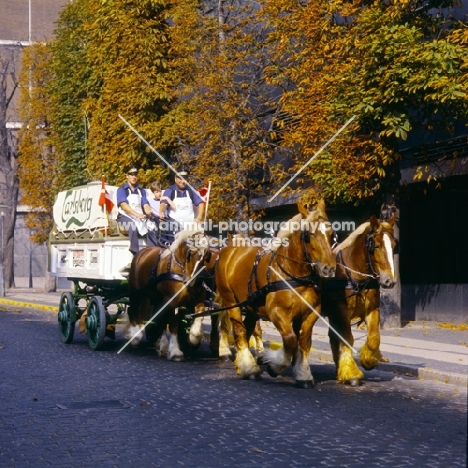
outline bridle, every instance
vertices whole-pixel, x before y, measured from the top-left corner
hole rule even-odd
[[[337,254],[337,265],[343,267],[347,277],[345,287],[345,289],[352,290],[351,295],[357,294],[367,289],[380,289],[379,276],[374,267],[371,257],[375,251],[375,237],[379,232],[379,230],[369,230],[366,234],[364,245],[366,250],[366,264],[367,268],[370,273],[366,273],[354,270],[345,264],[342,250],[339,250]],[[359,275],[365,279],[357,280],[352,277],[352,273]],[[343,280],[336,279],[330,281],[333,283],[341,284]]]
[[[195,267],[188,278],[186,265],[187,266],[190,260],[191,254],[190,248],[188,245],[187,247],[184,260],[184,262],[177,258],[176,251],[169,249],[170,255],[166,268],[166,272],[156,276],[153,274],[155,281],[160,281],[170,279],[181,282],[185,283],[189,282],[191,278],[195,275],[198,270],[199,266],[204,263],[204,255],[202,255],[200,259],[195,262]],[[172,260],[182,270],[182,274],[171,271],[172,269]],[[202,280],[202,277],[197,278],[194,284],[198,284],[199,280]],[[155,268],[156,270],[157,266],[156,264]]]
[[[301,234],[300,238],[304,255],[305,261],[302,261],[277,252],[278,251],[272,252],[269,263],[269,267],[271,267],[273,260],[275,259],[278,266],[281,271],[288,276],[293,279],[298,280],[299,278],[287,271],[285,267],[279,262],[279,257],[282,257],[292,262],[300,264],[304,264],[310,266],[311,273],[305,277],[311,278],[318,279],[318,275],[315,267],[317,264],[317,262],[313,261],[307,249],[307,245],[310,241],[310,235],[311,235],[309,230],[303,230]],[[271,268],[267,269],[267,281],[270,282],[270,274]]]
[[[366,235],[365,241],[366,255],[366,261],[367,267],[371,274],[373,278],[378,279],[380,275],[376,272],[371,258],[374,254],[375,250],[375,237],[379,231],[373,231],[369,230],[369,231]]]

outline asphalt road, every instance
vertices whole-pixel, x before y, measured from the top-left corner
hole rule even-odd
[[[205,342],[194,358],[182,363],[173,363],[157,357],[154,351],[144,345],[116,354],[125,342],[118,333],[116,341],[106,341],[104,350],[95,352],[89,349],[86,336],[75,333],[73,344],[65,345],[60,340],[55,315],[42,311],[0,308],[0,467],[185,467],[345,467],[465,467],[467,443],[467,389],[461,387],[374,371],[367,373],[364,385],[358,388],[339,385],[334,379],[334,367],[329,364],[311,363],[316,387],[305,390],[295,389],[288,375],[274,379],[265,374],[261,381],[244,381],[237,377],[232,364],[222,364],[211,358]]]

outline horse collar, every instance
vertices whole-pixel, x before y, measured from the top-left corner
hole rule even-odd
[[[185,270],[185,266],[177,259],[175,252],[171,251],[171,255],[169,260],[168,263],[168,271],[169,271],[171,267],[171,262],[173,258],[175,262],[182,270],[186,271]]]

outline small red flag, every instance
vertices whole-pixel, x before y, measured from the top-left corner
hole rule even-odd
[[[105,178],[106,177],[102,176],[102,185],[98,204],[104,209],[105,206],[107,212],[111,212],[114,206],[114,203],[113,203],[109,193],[107,191],[105,187]]]

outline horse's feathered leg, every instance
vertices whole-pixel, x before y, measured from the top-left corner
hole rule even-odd
[[[293,376],[296,381],[296,386],[302,388],[307,388],[309,384],[314,385],[313,377],[310,368],[309,361],[309,357],[312,341],[312,331],[314,325],[318,319],[318,317],[315,313],[311,313],[302,323],[298,336],[299,338],[295,361],[293,367]],[[316,305],[317,310],[320,306]]]
[[[168,360],[180,362],[185,360],[184,355],[180,347],[178,339],[178,318],[175,313],[172,313],[169,322],[169,335],[168,337],[169,341],[167,357]]]
[[[248,338],[249,346],[252,345],[255,350],[255,356],[259,359],[264,354],[264,350],[263,343],[261,339],[261,333],[262,333],[257,316],[254,314],[247,314],[244,320],[244,325],[245,325]]]
[[[150,306],[150,302],[148,298],[138,298],[133,295],[133,298],[131,295],[131,304],[128,309],[128,321],[124,321],[123,335],[126,340],[131,340],[131,346],[137,346],[143,338],[144,334],[138,321],[139,317],[145,317],[146,311]]]
[[[241,308],[236,307],[230,310],[229,315],[231,319],[233,330],[234,339],[237,351],[234,363],[235,363],[237,373],[244,379],[248,379],[251,375],[258,376],[261,374],[261,370],[249,349],[247,333],[245,326],[242,320]]]
[[[189,342],[192,346],[196,346],[200,344],[204,335],[203,321],[203,317],[197,317],[199,318],[195,318],[190,328],[189,339],[188,337]],[[204,308],[203,309],[199,311],[202,312]],[[197,309],[195,311],[197,314]]]
[[[163,357],[167,357],[169,350],[169,340],[168,335],[165,330],[160,336],[156,341],[155,346],[158,356]]]
[[[227,361],[231,359],[232,353],[230,348],[229,341],[228,337],[232,330],[232,325],[228,310],[223,312],[218,315],[218,335],[219,339],[218,344],[218,355],[221,361]]]
[[[260,322],[260,320],[257,320],[255,326],[253,334],[251,338],[254,342],[254,346],[256,350],[257,354],[258,357],[262,357],[264,355],[265,349],[263,343],[262,334],[262,330]]]
[[[365,370],[369,370],[377,366],[382,358],[382,355],[379,348],[380,346],[380,311],[378,307],[366,315],[367,339],[360,351],[360,361]]]
[[[137,346],[143,338],[143,332],[139,324],[132,322],[129,320],[124,322],[124,326],[122,331],[124,336],[124,340],[132,340],[130,344],[132,346]]]
[[[281,314],[282,310],[276,307],[272,307],[270,317],[272,322],[282,337],[283,342],[283,346],[275,350],[269,349],[265,349],[264,362],[268,364],[268,373],[272,376],[281,375],[287,367],[291,365],[292,358],[296,356],[296,351],[298,347],[298,338],[291,325],[290,321],[285,319],[289,314]]]
[[[364,375],[361,370],[357,367],[356,363],[352,354],[352,351],[350,347],[341,342],[340,341],[339,348],[339,359],[337,373],[337,379],[340,383],[349,384],[352,386],[357,386],[361,385]]]
[[[348,345],[353,345],[354,339],[351,331],[350,318],[344,292],[340,297],[336,296],[334,300],[330,301],[326,300],[323,304],[324,310],[327,310],[330,324],[332,328],[329,329],[329,338],[335,364],[337,368],[337,380],[342,383],[348,383],[353,386],[360,385],[364,376],[362,372],[357,366],[352,353],[352,349]],[[342,340],[343,337],[348,344],[345,344]]]
[[[180,362],[185,360],[184,355],[181,349],[180,348],[178,340],[177,333],[169,333],[169,342],[168,346],[167,359],[171,361],[173,361]]]

